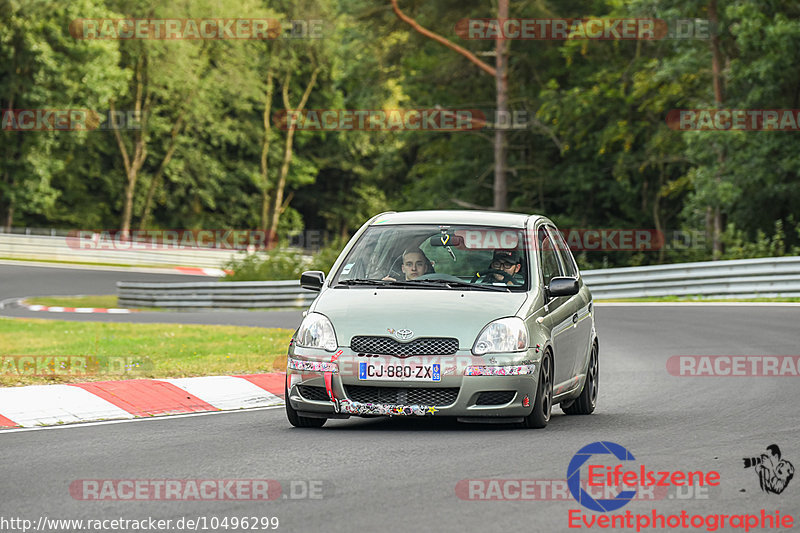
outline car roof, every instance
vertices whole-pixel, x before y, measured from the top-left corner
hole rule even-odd
[[[425,210],[421,211],[391,212],[379,214],[370,225],[428,224],[434,224],[439,225],[448,224],[492,226],[524,228],[527,220],[531,217],[538,218],[544,218],[539,215],[490,211],[462,210]]]

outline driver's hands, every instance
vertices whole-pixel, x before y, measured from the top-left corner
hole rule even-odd
[[[390,281],[394,282],[397,281],[396,279],[391,277],[387,275],[381,279],[384,281]]]

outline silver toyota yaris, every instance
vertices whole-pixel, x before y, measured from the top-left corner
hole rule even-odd
[[[559,404],[566,414],[589,414],[594,411],[598,392],[598,343],[591,295],[563,238],[552,222],[543,216],[492,212],[458,211],[421,211],[379,214],[366,222],[348,243],[333,266],[328,278],[320,271],[303,272],[301,286],[321,292],[310,307],[289,345],[286,381],[286,413],[292,426],[319,427],[329,418],[356,416],[391,416],[454,417],[463,422],[516,422],[525,427],[543,428],[549,421],[553,404]]]

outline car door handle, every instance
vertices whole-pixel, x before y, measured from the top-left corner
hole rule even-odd
[[[578,319],[578,315],[577,313],[573,315],[572,320],[573,324],[577,324]]]

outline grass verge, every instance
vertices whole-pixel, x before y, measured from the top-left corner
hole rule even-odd
[[[7,386],[123,379],[204,376],[270,372],[284,369],[287,349],[293,330],[227,326],[74,322],[31,319],[0,319],[0,386]],[[39,358],[33,360],[37,368],[15,356],[77,356],[72,361],[99,361],[99,364],[67,367],[62,362]]]

